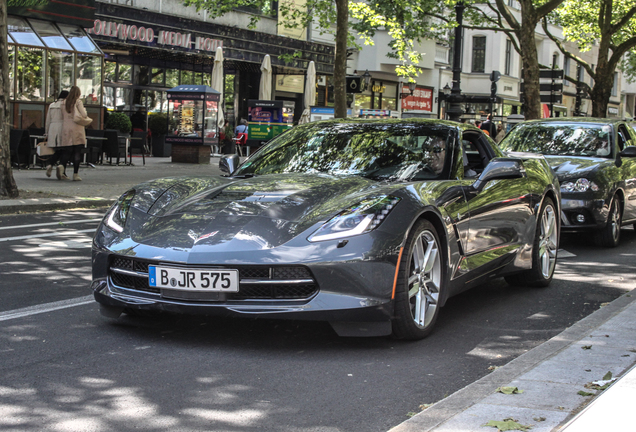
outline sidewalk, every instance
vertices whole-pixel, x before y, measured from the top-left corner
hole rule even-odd
[[[563,431],[567,432],[608,431],[635,431],[633,406],[636,399],[636,318],[636,294],[627,293],[577,323],[560,334],[479,380],[431,406],[389,432],[453,432],[498,431],[497,427],[486,426],[490,422],[502,422],[510,418],[520,426],[531,426],[531,432]],[[616,380],[607,390],[595,390],[591,383],[603,380],[609,371]],[[501,387],[515,387],[523,393],[503,394],[496,390]],[[578,392],[597,395],[587,397]],[[519,428],[503,430],[527,430]]]
[[[46,192],[61,196],[57,198],[46,198],[7,200],[0,200],[0,214],[22,213],[40,211],[60,210],[71,208],[104,207],[108,206],[118,198],[121,194],[134,185],[157,178],[172,176],[199,176],[220,175],[222,171],[218,167],[219,157],[213,157],[209,165],[205,165],[178,163],[172,163],[170,158],[147,157],[145,167],[141,157],[133,157],[134,166],[125,166],[97,165],[93,168],[82,165],[79,174],[83,181],[77,182],[56,180],[55,170],[50,178],[46,177],[44,169],[13,170],[13,175],[20,191]],[[72,167],[68,167],[66,172],[72,172]]]

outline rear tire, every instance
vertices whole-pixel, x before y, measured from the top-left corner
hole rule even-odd
[[[622,218],[620,202],[615,195],[612,199],[608,216],[608,221],[605,227],[598,232],[598,242],[602,247],[611,248],[617,247],[620,242],[620,233]]]
[[[558,215],[553,201],[549,197],[545,199],[537,219],[537,227],[536,227],[532,253],[532,269],[513,275],[506,276],[505,279],[510,285],[516,285],[534,287],[546,287],[551,283],[556,265],[559,238],[558,221]]]
[[[430,334],[439,314],[441,296],[446,283],[444,271],[446,267],[443,250],[436,229],[428,220],[421,220],[414,227],[405,245],[399,266],[395,297],[395,316],[393,320],[393,335],[400,339],[417,340],[422,339]]]

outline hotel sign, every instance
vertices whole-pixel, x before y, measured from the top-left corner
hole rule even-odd
[[[190,33],[165,30],[156,30],[152,27],[132,24],[127,24],[96,19],[93,27],[86,31],[93,35],[114,38],[124,42],[143,42],[160,46],[175,47],[179,47],[190,50],[194,50],[214,52],[217,47],[223,47],[223,41],[202,36],[194,36]]]

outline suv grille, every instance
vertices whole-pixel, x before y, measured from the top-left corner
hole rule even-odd
[[[306,299],[312,296],[318,291],[318,287],[310,272],[306,267],[296,266],[234,266],[226,268],[239,269],[239,292],[225,295],[218,300],[244,300],[257,299],[261,300],[274,299]],[[109,274],[112,283],[118,287],[151,293],[160,294],[162,289],[148,286],[148,266],[158,264],[152,262],[144,261],[134,258],[116,256],[111,258]],[[198,264],[196,268],[202,268]],[[216,265],[215,268],[223,268]]]

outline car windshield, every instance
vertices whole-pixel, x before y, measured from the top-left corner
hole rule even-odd
[[[508,152],[532,152],[546,155],[591,156],[607,157],[611,156],[611,126],[602,124],[556,123],[536,123],[520,124],[512,130],[499,145],[502,150]]]
[[[334,175],[358,175],[377,180],[391,180],[402,181],[436,179],[442,178],[445,172],[447,150],[450,127],[446,126],[424,125],[415,123],[381,122],[322,122],[297,126],[275,139],[241,166],[234,174],[235,176],[283,173],[322,173]]]

